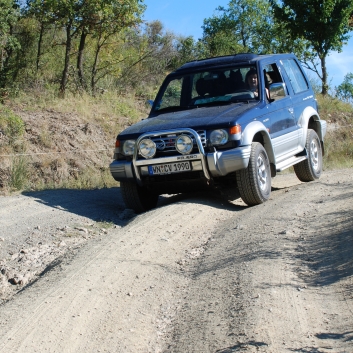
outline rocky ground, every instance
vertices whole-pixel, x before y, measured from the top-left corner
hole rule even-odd
[[[293,174],[280,175],[273,179],[272,197],[266,204],[248,208],[239,199],[229,203],[214,194],[162,195],[157,209],[138,216],[124,208],[118,188],[87,191],[56,190],[0,197],[0,296],[0,352],[222,352],[278,352],[353,353],[353,177],[350,169],[324,173],[319,181],[305,184],[299,182]]]

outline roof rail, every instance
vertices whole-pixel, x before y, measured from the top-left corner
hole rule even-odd
[[[198,67],[210,66],[219,65],[224,65],[232,63],[247,62],[259,57],[259,55],[258,54],[248,53],[238,53],[238,54],[208,58],[200,60],[191,61],[186,63],[177,69],[176,71],[188,69]]]

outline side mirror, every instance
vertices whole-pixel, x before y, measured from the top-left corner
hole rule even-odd
[[[269,86],[269,92],[271,100],[272,101],[276,101],[281,99],[285,97],[286,95],[286,90],[285,83],[281,82],[277,82],[279,83],[274,83]]]

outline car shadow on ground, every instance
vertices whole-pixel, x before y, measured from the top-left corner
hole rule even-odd
[[[117,225],[124,226],[137,215],[131,210],[126,210],[120,191],[119,187],[90,190],[60,189],[39,191],[33,192],[24,192],[23,195],[36,199],[37,201],[50,207],[68,211],[75,214],[92,219],[94,221],[111,222]],[[189,202],[209,205],[214,208],[225,209],[235,211],[243,210],[247,206],[241,201],[239,192],[235,189],[225,191],[213,190],[171,195],[160,195],[158,202],[157,207],[164,207],[173,203],[180,202]],[[292,175],[284,175],[278,177],[271,188],[273,192],[298,184],[298,180]],[[286,181],[285,183],[281,182],[282,179]]]
[[[340,350],[339,351],[345,352],[347,351],[342,349],[344,349],[342,345],[343,345],[347,342],[349,342],[353,341],[353,331],[348,331],[350,332],[336,333],[321,333],[315,334],[315,337],[319,339],[323,342],[327,341],[331,342],[335,342],[335,348]],[[305,347],[301,348],[289,349],[290,351],[300,353],[319,353],[323,352],[320,348],[312,347]],[[332,343],[328,345],[330,347],[327,349],[332,349],[331,344],[332,346]],[[340,349],[338,348],[340,345]]]
[[[257,350],[264,346],[268,346],[268,344],[264,342],[260,342],[252,340],[251,340],[244,343],[239,343],[236,345],[218,350],[215,351],[215,353],[225,353],[242,352],[248,349],[250,345],[251,346],[256,347]]]
[[[123,201],[119,186],[112,188],[107,188],[91,190],[60,189],[31,192],[24,192],[23,195],[34,199],[38,202],[52,208],[66,211],[80,216],[89,218],[97,222],[107,222],[122,226],[126,225],[130,221],[137,216],[132,210],[127,210]],[[183,194],[167,195],[161,195],[158,201],[157,208],[162,207],[179,202],[206,204],[216,208],[234,210],[244,209],[226,200],[223,196],[216,192],[211,192],[195,192]]]
[[[230,200],[225,193],[216,190],[214,191],[202,191],[171,195],[161,195],[158,203],[158,207],[162,207],[171,204],[181,202],[206,205],[215,208],[232,211],[239,211],[244,209],[244,207],[248,207],[239,199],[240,195],[234,194],[231,196],[237,198],[234,200]]]
[[[38,191],[39,192],[27,192],[22,195],[33,198],[38,202],[53,208],[66,211],[80,216],[89,218],[95,221],[119,223],[119,213],[124,210],[124,205],[121,197],[119,188],[102,188],[104,189],[86,190],[62,189]]]

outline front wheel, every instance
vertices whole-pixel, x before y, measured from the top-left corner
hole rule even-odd
[[[297,176],[300,181],[305,182],[313,181],[320,178],[322,171],[322,152],[321,143],[318,136],[314,130],[308,128],[306,143],[305,147],[309,158],[295,165],[294,166],[294,170]]]
[[[134,182],[120,181],[120,188],[122,197],[127,208],[133,210],[137,213],[145,212],[151,209],[156,207],[158,200],[159,195],[150,191],[144,187],[141,187]]]
[[[261,204],[269,199],[271,191],[271,173],[269,160],[266,151],[262,145],[257,142],[253,142],[252,145],[249,163],[247,168],[239,171],[236,174],[237,182],[240,195],[243,201],[250,206]]]

